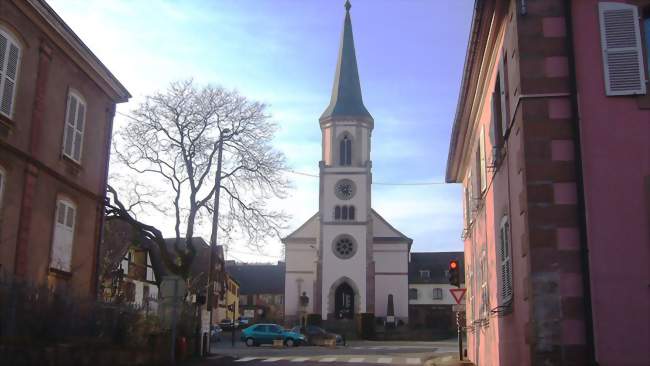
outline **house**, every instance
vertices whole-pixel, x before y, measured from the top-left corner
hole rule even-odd
[[[412,252],[410,256],[408,275],[409,279],[409,326],[413,328],[425,328],[430,329],[435,337],[448,337],[454,335],[457,331],[456,316],[451,307],[456,303],[449,290],[457,287],[449,285],[448,270],[450,261],[457,260],[461,269],[460,277],[461,281],[461,287],[464,287],[463,258],[463,252]]]
[[[240,316],[253,319],[256,322],[271,322],[282,323],[284,320],[284,290],[285,266],[283,262],[278,262],[278,264],[256,264],[236,263],[233,261],[227,261],[226,266],[228,274],[234,278],[240,284],[239,307]]]
[[[228,320],[239,319],[241,315],[240,312],[240,298],[239,300],[240,292],[240,285],[236,279],[226,272],[226,293],[223,308],[224,312],[220,314],[219,320],[228,319]]]
[[[0,238],[0,271],[31,282],[69,290],[78,296],[93,297],[97,294],[99,246],[103,220],[103,204],[105,195],[113,121],[116,104],[128,101],[131,96],[127,90],[44,0],[0,1]]]
[[[488,1],[476,0],[457,110],[452,131],[446,176],[448,182],[462,183],[464,191],[464,237],[467,289],[468,357],[480,365],[650,365],[650,296],[647,270],[650,259],[650,99],[648,88],[650,68],[650,1],[625,0],[621,1],[575,0]]]
[[[110,218],[105,221],[103,238],[100,248],[100,264],[99,268],[100,280],[100,298],[105,301],[113,301],[117,300],[140,307],[147,312],[157,313],[158,304],[158,293],[163,265],[157,245],[141,235],[128,223],[118,218]]]
[[[219,315],[226,305],[226,280],[225,265],[223,247],[218,245],[215,249],[214,278],[214,284],[212,296],[213,300],[212,304],[207,304],[207,292],[209,276],[210,260],[210,246],[205,240],[200,237],[193,237],[192,242],[196,251],[196,255],[189,268],[189,275],[187,279],[187,285],[188,299],[194,302],[206,303],[205,310],[212,309],[212,323],[215,324],[220,320]],[[174,253],[175,238],[166,238],[165,241],[167,248],[170,253]],[[179,247],[186,250],[186,239],[179,239]],[[166,268],[164,275],[171,274]],[[208,316],[208,314],[203,313],[202,316]]]

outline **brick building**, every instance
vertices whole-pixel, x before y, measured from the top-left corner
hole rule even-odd
[[[125,102],[131,97],[124,87],[49,6],[42,0],[2,0],[0,4],[0,270],[34,282],[69,288],[79,295],[94,295],[96,291],[98,246],[102,230],[103,212],[102,208],[107,177],[112,127],[116,104]]]
[[[648,266],[650,259],[650,101],[647,84],[650,62],[650,0],[609,1],[585,0],[532,0],[526,1],[476,0],[457,111],[453,127],[447,169],[447,181],[464,184],[464,232],[469,359],[480,365],[650,365],[650,300]]]

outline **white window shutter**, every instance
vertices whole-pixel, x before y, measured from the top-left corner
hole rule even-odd
[[[20,48],[7,37],[0,33],[0,113],[10,118],[12,117],[17,77],[20,59]]]
[[[58,201],[55,219],[51,258],[50,267],[67,272],[71,272],[72,247],[74,236],[75,219],[76,213],[73,206],[63,201]]]
[[[599,16],[606,96],[646,94],[646,84],[643,57],[643,50],[641,42],[640,27],[637,6],[612,2],[599,2]]]
[[[481,192],[485,191],[487,187],[486,166],[485,138],[484,128],[482,126],[480,130],[479,143],[479,160],[480,178]]]

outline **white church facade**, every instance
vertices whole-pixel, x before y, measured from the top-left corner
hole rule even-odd
[[[301,315],[314,313],[321,315],[323,319],[352,318],[358,313],[374,313],[377,318],[393,315],[398,319],[408,322],[408,262],[412,240],[393,227],[371,207],[372,162],[370,158],[372,133],[374,120],[363,104],[350,17],[350,4],[346,1],[346,12],[333,89],[330,104],[319,119],[322,136],[322,159],[319,164],[320,168],[319,211],[300,227],[281,241],[285,244],[286,273],[285,280],[285,321],[294,323]],[[389,314],[389,303],[392,303],[393,314]]]

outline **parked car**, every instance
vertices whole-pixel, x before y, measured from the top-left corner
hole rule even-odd
[[[247,317],[240,317],[238,321],[239,328],[245,328],[251,325],[252,325],[252,319]]]
[[[243,330],[240,337],[242,341],[246,343],[247,347],[256,346],[263,344],[272,344],[274,340],[282,340],[285,345],[289,347],[297,346],[306,342],[306,339],[304,335],[283,329],[282,327],[276,324],[255,324]]]
[[[210,340],[211,342],[215,342],[220,341],[221,337],[222,330],[220,326],[218,325],[213,325],[211,326],[210,335]]]
[[[233,321],[228,319],[223,319],[219,324],[222,330],[226,331],[230,331],[238,328],[238,323],[236,320],[233,324]]]
[[[313,345],[324,345],[326,340],[335,340],[336,345],[343,345],[343,337],[335,333],[331,333],[320,327],[311,325],[310,326],[304,327],[297,326],[291,329],[292,332],[301,334],[305,336],[308,344]]]

